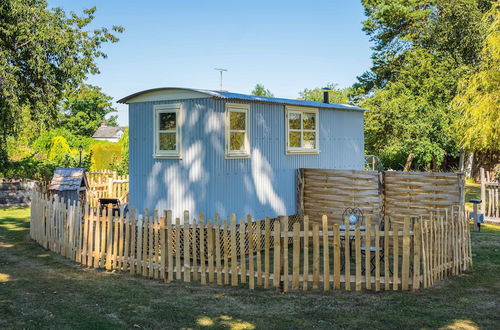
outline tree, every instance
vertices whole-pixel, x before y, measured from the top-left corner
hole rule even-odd
[[[336,84],[330,83],[325,87],[329,89],[329,103],[335,103],[344,104],[348,103],[348,89],[338,89]],[[304,89],[303,91],[299,92],[299,96],[304,99],[314,101],[323,102],[323,96],[324,90],[320,87],[310,89]]]
[[[362,87],[364,93],[368,93],[376,88],[382,88],[388,83],[399,78],[393,67],[405,64],[407,52],[412,49],[425,49],[439,52],[451,56],[455,61],[457,66],[464,65],[471,65],[478,62],[484,36],[484,27],[481,23],[481,18],[484,12],[490,8],[492,0],[437,0],[433,1],[423,0],[362,0],[367,18],[363,23],[363,29],[371,38],[374,43],[372,58],[373,64],[371,70],[358,77],[358,82],[355,87]]]
[[[481,56],[481,62],[476,73],[469,76],[465,76],[460,80],[458,93],[453,101],[453,105],[461,114],[455,124],[455,130],[461,146],[470,152],[500,152],[500,146],[500,30],[500,4],[497,3],[483,18],[483,22],[489,26]]]
[[[117,115],[110,116],[106,120],[106,116],[117,111],[112,105],[112,97],[102,93],[101,88],[83,83],[80,87],[66,94],[65,99],[62,103],[62,125],[71,132],[76,135],[86,136],[90,137],[94,134],[96,130],[103,122],[110,126],[117,126]]]
[[[57,105],[60,101],[64,92],[76,88],[90,74],[100,73],[95,59],[106,56],[101,49],[102,43],[117,42],[118,38],[112,32],[122,32],[123,28],[114,25],[110,31],[106,28],[88,30],[84,29],[93,21],[95,8],[84,10],[81,16],[72,12],[68,15],[60,8],[49,10],[45,0],[2,0],[0,4],[0,166],[4,166],[7,159],[7,137],[17,135],[26,117],[21,115],[22,109],[28,109],[29,113],[28,119],[35,123],[39,132],[55,124],[58,113]]]
[[[69,155],[71,154],[71,149],[68,143],[64,137],[60,136],[56,136],[51,140],[51,144],[47,154],[47,159],[55,163],[59,163],[63,160]]]
[[[251,93],[254,95],[258,96],[273,97],[274,97],[274,94],[271,93],[270,90],[265,88],[263,84],[256,84],[254,88]]]
[[[367,18],[363,23],[363,28],[374,42],[373,63],[371,70],[358,77],[358,81],[352,88],[350,97],[358,98],[360,105],[372,110],[366,114],[366,148],[369,152],[381,156],[383,163],[400,170],[409,154],[414,154],[415,158],[413,165],[415,169],[437,169],[447,157],[457,157],[459,145],[457,142],[454,124],[460,113],[452,104],[458,90],[458,81],[475,71],[481,60],[480,54],[486,33],[485,25],[481,21],[482,14],[490,8],[492,1],[484,0],[438,0],[434,1],[414,0],[362,0]]]

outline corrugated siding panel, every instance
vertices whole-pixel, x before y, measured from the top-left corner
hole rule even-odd
[[[226,159],[224,155],[224,101],[209,98],[192,100],[134,103],[129,105],[130,137],[130,204],[136,206],[141,212],[145,208],[162,210],[173,209],[174,216],[181,217],[184,210],[196,213],[204,211],[209,219],[217,212],[225,219],[231,213],[237,213],[240,219],[248,213],[260,218],[295,213],[295,172],[296,168],[362,169],[364,162],[363,127],[363,113],[354,111],[320,110],[320,155],[285,155],[285,133],[284,106],[258,103],[250,103],[250,128],[252,157],[244,159]],[[183,159],[153,159],[153,104],[183,103],[185,117],[182,140]]]

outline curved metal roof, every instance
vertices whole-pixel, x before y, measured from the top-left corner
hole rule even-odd
[[[152,92],[175,90],[180,90],[197,92],[205,94],[209,97],[228,100],[238,100],[242,101],[266,103],[289,105],[333,109],[347,110],[366,111],[367,109],[355,106],[345,104],[327,103],[306,100],[292,99],[279,98],[251,95],[221,91],[188,88],[168,87],[161,88],[150,89],[138,92],[125,97],[117,101],[119,103],[125,103],[138,96]]]

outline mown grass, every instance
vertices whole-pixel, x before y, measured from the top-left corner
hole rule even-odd
[[[468,210],[473,210],[473,204],[467,202],[470,200],[480,200],[481,198],[480,188],[480,184],[472,183],[466,183],[465,190],[465,203],[466,201],[465,208]]]
[[[268,328],[368,328],[372,329],[433,328],[498,328],[500,323],[500,227],[484,225],[481,233],[473,233],[474,267],[472,271],[455,278],[437,283],[433,288],[412,292],[314,292],[281,294],[272,290],[258,289],[252,292],[246,288],[203,286],[196,283],[181,283],[166,284],[126,274],[87,269],[45,250],[28,238],[29,210],[25,208],[0,210],[0,328],[110,328],[231,328],[235,329]]]

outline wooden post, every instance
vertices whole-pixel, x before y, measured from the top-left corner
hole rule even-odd
[[[198,233],[197,225],[197,221],[194,217],[191,226],[191,236],[190,234],[192,241],[192,258],[193,266],[192,264],[193,276],[193,280],[198,282],[199,278],[198,261],[200,251],[200,247],[198,243],[199,241],[197,237]]]
[[[241,283],[246,283],[246,279],[247,275],[246,272],[246,260],[245,241],[246,231],[245,221],[244,219],[240,219],[239,226],[240,231],[239,235],[240,241],[239,239],[240,251],[240,279]]]
[[[158,279],[159,271],[161,265],[160,250],[160,221],[158,212],[155,208],[154,215],[154,259],[153,274],[155,279]]]
[[[217,278],[217,282],[218,286],[223,284],[222,279],[222,269],[221,258],[220,229],[221,231],[219,215],[217,213],[215,216],[215,258],[216,266]],[[195,259],[196,252],[193,249],[194,259]]]
[[[371,224],[371,218],[369,215],[366,219],[365,230],[365,285],[367,290],[371,290],[371,262],[370,264],[371,258],[371,229],[372,231]]]
[[[486,208],[486,183],[485,172],[484,168],[481,167],[480,170],[480,184],[481,204],[481,213],[485,214]],[[477,209],[474,210],[477,211]]]
[[[177,217],[175,220],[175,252],[176,265],[175,267],[176,277],[177,281],[182,279],[182,273],[181,254],[180,233],[181,231],[180,218]]]
[[[326,215],[323,215],[322,220],[322,225],[323,247],[323,277],[324,291],[328,291],[330,288],[330,276],[329,253],[329,248],[328,225],[328,220]]]
[[[254,243],[254,235],[252,219],[250,215],[248,217],[248,233],[247,238],[248,236],[249,262],[249,287],[252,291],[253,290],[255,286],[254,259],[254,247],[253,249]]]
[[[421,261],[420,257],[421,247],[421,242],[420,223],[416,222],[414,226],[414,249],[413,272],[413,279],[412,286],[414,291],[418,290],[420,287],[420,265]]]
[[[208,268],[208,275],[209,283],[214,283],[214,234],[212,220],[208,220],[207,237],[207,246],[208,252],[207,250]]]
[[[375,291],[378,291],[377,292],[381,290],[380,267],[380,233],[379,226],[376,226],[375,229]]]
[[[130,237],[130,245],[129,264],[129,268],[131,275],[135,275],[136,265],[136,234],[137,226],[135,209],[133,206],[131,210]]]
[[[101,242],[101,218],[99,214],[97,214],[94,218],[96,223],[95,227],[94,238],[94,244],[93,256],[94,258],[92,267],[96,268],[100,267],[99,266],[99,262],[100,256],[99,254]]]
[[[288,222],[288,216],[285,216],[280,218],[281,222],[281,228],[283,232],[283,241],[281,251],[282,251],[281,255],[283,259],[282,265],[283,283],[283,291],[286,292],[288,291],[289,283],[289,274],[288,251],[288,233],[289,229]]]
[[[205,250],[205,228],[204,215],[200,213],[200,223],[199,227],[200,233],[200,256],[201,276],[201,284],[204,285],[206,284],[206,271]]]
[[[306,214],[303,219],[304,219],[304,227],[303,248],[303,289],[304,291],[308,290],[309,268],[309,237],[310,233],[309,218]]]
[[[406,216],[404,220],[403,237],[403,249],[402,272],[402,290],[408,290],[409,286],[409,275],[410,253],[410,219]]]
[[[344,235],[344,245],[345,251],[344,255],[345,261],[345,290],[350,292],[351,288],[351,283],[350,266],[351,268],[350,259],[351,259],[350,254],[351,243],[350,238],[350,226],[349,221],[347,217],[344,217],[344,224],[345,228]]]
[[[257,284],[258,286],[262,286],[262,257],[261,253],[262,245],[262,232],[261,230],[262,222],[263,221],[260,220],[256,221],[256,253],[257,275]]]
[[[226,285],[230,284],[229,269],[229,261],[230,241],[229,236],[227,219],[224,219],[223,224],[223,246],[224,268],[224,284]]]
[[[293,226],[293,260],[292,283],[292,289],[294,290],[298,290],[299,288],[300,264],[300,223],[296,222]]]
[[[319,288],[320,266],[320,254],[319,233],[319,226],[317,223],[313,223],[313,281],[312,285],[313,289],[317,289]]]
[[[142,258],[141,262],[142,266],[142,276],[147,277],[148,275],[148,265],[147,261],[148,257],[148,240],[149,236],[150,218],[148,209],[146,207],[144,214],[143,228],[142,249]]]
[[[190,282],[191,280],[190,259],[190,232],[189,215],[189,211],[185,210],[183,216],[184,214],[183,222],[184,228],[183,237],[184,249],[183,247],[184,261],[184,282]]]
[[[233,286],[237,286],[238,284],[237,256],[236,225],[236,215],[231,213],[230,218],[230,225],[231,247],[231,285]]]
[[[334,284],[334,289],[340,289],[340,273],[341,265],[340,244],[340,235],[339,226],[338,224],[334,224],[333,230],[334,238],[334,251],[333,249],[334,255],[334,278],[333,276]]]
[[[362,282],[361,265],[362,261],[361,252],[361,240],[360,225],[358,222],[355,226],[355,256],[356,278],[356,283],[355,287],[356,291],[360,291],[362,287]]]
[[[281,274],[281,268],[280,257],[282,253],[281,246],[281,232],[280,221],[274,221],[273,235],[274,249],[274,261],[273,280],[273,284],[275,288],[280,288]]]
[[[399,263],[399,254],[398,250],[399,240],[399,232],[398,223],[394,223],[393,226],[393,265],[394,263],[393,270],[393,290],[398,290],[399,274],[398,275]]]
[[[160,264],[161,262],[160,271],[160,279],[163,279],[166,283],[167,279],[166,265],[167,263],[167,254],[166,256],[167,247],[165,239],[165,229],[166,211],[163,218],[162,216],[160,219],[160,238],[159,247],[161,255],[161,257]]]
[[[142,256],[143,236],[143,221],[144,223],[142,216],[138,215],[137,228],[137,245],[135,257],[136,266],[136,270],[133,274],[141,274],[142,272]]]
[[[304,214],[304,188],[305,182],[304,169],[297,169],[296,181],[297,187],[297,202],[298,208],[297,212],[300,216]]]
[[[269,288],[270,286],[270,246],[271,228],[270,230],[271,225],[271,221],[269,217],[265,217],[264,230],[264,284],[264,288]]]
[[[107,196],[105,196],[109,198],[113,197],[113,178],[111,177],[108,178],[107,189]]]
[[[166,214],[167,228],[167,241],[166,245],[167,259],[168,273],[167,282],[170,282],[174,280],[174,271],[173,250],[172,229],[172,223],[173,219],[171,210],[168,210]]]

